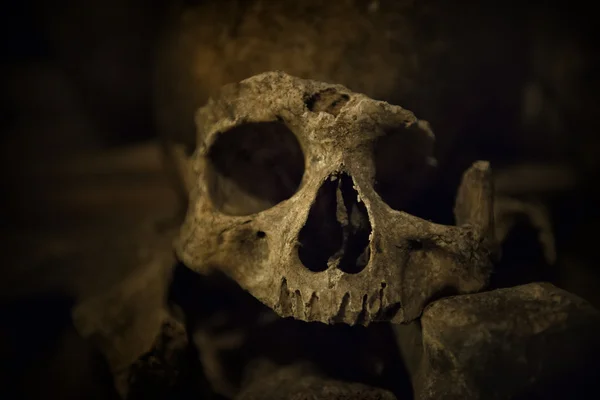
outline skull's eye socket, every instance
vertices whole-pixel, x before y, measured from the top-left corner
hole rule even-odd
[[[415,125],[408,127],[397,127],[386,130],[382,136],[374,144],[374,158],[376,171],[375,178],[375,189],[384,202],[394,209],[407,212],[420,217],[430,219],[426,210],[420,209],[422,197],[429,183],[428,179],[432,170],[433,138]]]
[[[304,157],[300,144],[291,130],[283,122],[260,122],[241,125],[221,133],[209,150],[207,160],[207,173],[208,193],[213,204],[220,212],[230,215],[248,215],[263,211],[291,197],[297,191],[304,173]]]

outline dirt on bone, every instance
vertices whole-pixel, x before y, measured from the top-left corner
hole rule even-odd
[[[378,163],[376,149],[382,137],[393,137],[396,144],[404,143],[403,152],[411,156],[409,169],[423,171],[431,166],[434,136],[428,124],[419,120],[408,110],[369,98],[339,85],[300,79],[280,71],[263,73],[226,87],[196,114],[200,151],[193,161],[196,178],[190,209],[176,245],[178,256],[188,266],[201,272],[214,267],[228,275],[262,302],[284,316],[330,323],[367,324],[388,315],[389,310],[396,309],[395,321],[404,322],[417,318],[429,300],[449,288],[458,293],[481,290],[487,283],[493,232],[491,171],[487,162],[476,162],[464,173],[455,208],[459,226],[443,226],[392,208],[377,194],[377,171],[388,167]],[[303,173],[298,189],[277,198],[268,194],[284,186],[274,180],[264,180],[266,197],[245,188],[270,169],[261,159],[264,151],[247,149],[239,144],[260,137],[296,138],[305,160]],[[314,109],[319,100],[334,92],[347,95],[347,99],[336,116]],[[393,193],[419,192],[419,184],[403,185],[423,178],[421,174],[406,173],[403,180],[386,180],[387,187],[398,185]],[[224,209],[223,202],[237,185],[247,210]],[[240,178],[228,179],[224,167],[217,171],[218,159],[239,161]],[[422,264],[412,255],[414,240],[432,243],[435,252],[424,248],[417,251],[428,261]],[[320,94],[315,99],[310,113],[306,100],[306,93]],[[276,124],[279,135],[269,135]],[[234,145],[226,148],[220,146],[228,141]],[[394,160],[388,152],[387,161],[392,165]],[[289,155],[282,165],[291,165]],[[258,241],[256,232],[265,232]],[[382,296],[381,282],[387,285]],[[244,160],[256,160],[255,165]]]

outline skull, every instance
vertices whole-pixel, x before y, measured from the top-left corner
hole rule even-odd
[[[191,160],[193,179],[188,212],[175,245],[179,260],[200,274],[219,270],[280,315],[301,320],[365,325],[377,319],[401,323],[417,319],[427,303],[441,295],[476,292],[486,287],[491,269],[490,257],[493,241],[493,214],[491,172],[487,162],[477,162],[464,174],[455,205],[456,226],[436,224],[403,211],[403,207],[419,189],[432,163],[433,135],[426,122],[418,120],[410,111],[352,92],[345,87],[295,78],[282,72],[269,72],[224,87],[218,98],[212,99],[197,112],[198,147]]]

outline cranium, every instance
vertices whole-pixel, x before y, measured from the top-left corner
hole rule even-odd
[[[489,278],[493,232],[491,172],[487,162],[477,162],[464,174],[455,206],[456,226],[439,225],[402,211],[409,196],[417,191],[431,160],[434,137],[426,122],[420,121],[408,110],[355,93],[342,86],[298,79],[281,72],[268,72],[226,87],[197,112],[198,147],[191,160],[193,179],[188,212],[176,243],[177,256],[189,267],[201,273],[219,270],[238,282],[240,286],[282,316],[327,323],[367,324],[375,320],[410,321],[418,317],[427,303],[442,294],[475,292],[484,288]]]

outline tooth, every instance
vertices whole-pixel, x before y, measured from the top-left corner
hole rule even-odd
[[[346,318],[347,310],[348,307],[350,302],[350,293],[348,292],[346,293],[345,293],[340,304],[340,306],[337,313],[335,317],[332,318],[333,322],[348,322],[344,319]]]
[[[292,305],[290,297],[290,293],[287,286],[287,282],[286,277],[282,278],[282,283],[280,288],[280,292],[279,305],[281,316],[286,317],[292,315]]]
[[[364,294],[362,301],[361,311],[359,312],[356,320],[356,324],[367,326],[370,322],[371,316],[368,309],[368,295]]]
[[[299,319],[304,320],[305,318],[305,308],[300,290],[296,290],[295,293],[295,306],[294,315]]]
[[[321,314],[319,297],[317,296],[316,292],[313,292],[311,297],[307,305],[307,306],[308,321],[319,321],[321,318]]]

